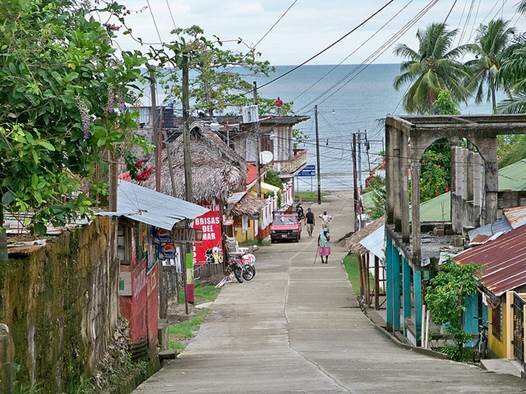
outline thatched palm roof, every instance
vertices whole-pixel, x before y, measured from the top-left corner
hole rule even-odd
[[[356,254],[363,254],[368,252],[360,243],[361,239],[362,240],[382,226],[384,223],[384,217],[380,217],[382,218],[377,219],[369,224],[365,227],[354,233],[346,242],[346,249],[350,252]]]
[[[246,194],[233,206],[231,210],[231,214],[235,216],[252,215],[256,213],[265,206],[265,201],[262,199],[249,194]]]
[[[193,201],[199,203],[219,198],[226,200],[230,193],[245,189],[246,164],[243,158],[225,144],[219,136],[209,129],[209,125],[203,122],[195,122],[190,126],[191,134],[191,142],[190,147],[192,166],[192,183]],[[183,137],[179,136],[175,141],[168,143],[167,149],[163,150],[161,173],[161,192],[172,195],[172,189],[167,153],[169,149],[174,172],[175,184],[175,197],[185,198]],[[153,177],[145,184],[149,187],[155,187],[155,181]]]

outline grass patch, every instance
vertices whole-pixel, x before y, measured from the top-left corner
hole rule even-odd
[[[209,313],[208,309],[205,308],[201,309],[195,309],[195,314],[189,319],[168,327],[168,348],[179,353],[184,350],[188,342],[197,332]],[[201,284],[197,282],[194,289],[195,303],[197,305],[202,303],[215,301],[221,289],[217,289],[214,285],[208,284]]]
[[[354,296],[360,296],[360,277],[358,257],[355,255],[346,255],[343,260],[346,273],[350,282],[351,282],[352,290]]]
[[[300,191],[295,193],[295,198],[300,201],[305,202],[317,202],[317,192],[304,191]],[[328,195],[330,193],[324,192],[321,193],[322,201],[324,196]]]
[[[178,352],[182,352],[191,338],[196,334],[200,326],[204,321],[209,312],[206,308],[197,310],[192,318],[171,326],[168,329],[168,347]]]
[[[207,302],[214,302],[217,297],[221,289],[217,288],[213,285],[209,284],[197,284],[194,291],[195,301],[196,304],[199,304]]]

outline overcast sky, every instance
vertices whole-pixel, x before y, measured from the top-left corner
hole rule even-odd
[[[298,0],[289,12],[257,48],[273,65],[290,65],[300,63],[354,27],[384,4],[388,0]],[[279,17],[293,0],[168,0],[177,26],[186,27],[196,24],[202,27],[209,36],[216,35],[224,40],[242,37],[248,44],[254,44]],[[390,6],[368,23],[336,46],[314,60],[311,64],[337,64],[411,0],[395,0]],[[501,15],[500,7],[505,18],[512,19],[521,30],[526,30],[526,17],[519,16],[514,8],[516,0],[475,0],[472,19],[466,30],[466,38],[473,32],[473,21],[477,15],[475,27],[481,22]],[[407,8],[380,33],[349,58],[345,63],[360,63],[419,12],[430,0],[413,0]],[[147,41],[159,41],[146,0],[120,0],[134,12],[127,20],[136,35]],[[424,27],[430,23],[443,21],[455,0],[440,0],[400,41],[414,47],[416,43],[416,29]],[[163,41],[169,41],[173,25],[165,0],[149,0]],[[450,26],[463,28],[465,19],[471,0],[458,0],[456,5],[448,20]],[[375,63],[395,63],[399,61],[389,48]],[[123,37],[118,40],[123,49],[136,49],[139,45],[129,38]]]

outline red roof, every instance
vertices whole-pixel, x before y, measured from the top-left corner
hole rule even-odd
[[[483,270],[479,274],[480,281],[483,286],[497,296],[526,284],[526,226],[522,226],[480,246],[469,249],[455,256],[454,260],[460,263],[467,264],[479,264],[483,266]]]
[[[255,164],[251,163],[247,163],[247,168],[246,185],[249,185],[256,181],[257,175],[257,168]],[[260,168],[260,173],[262,176],[265,172],[264,168]]]

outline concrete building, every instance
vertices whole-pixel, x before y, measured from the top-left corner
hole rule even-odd
[[[519,191],[499,190],[497,164],[497,134],[526,134],[526,116],[514,115],[493,116],[457,116],[387,117],[385,123],[386,153],[386,226],[387,324],[392,331],[400,331],[416,344],[420,344],[422,320],[423,290],[430,271],[437,269],[441,256],[457,254],[463,250],[468,231],[486,224],[493,224],[502,214],[502,209],[523,204],[524,193]],[[446,138],[451,146],[450,222],[443,223],[439,226],[424,226],[421,219],[420,194],[421,162],[424,151],[435,141]]]

